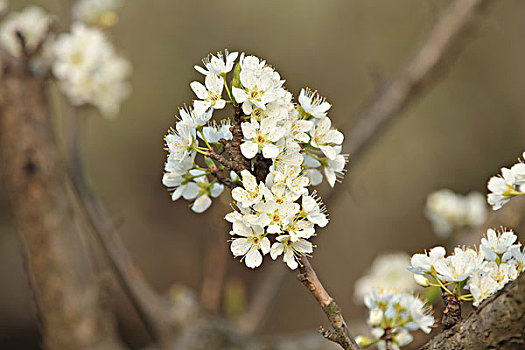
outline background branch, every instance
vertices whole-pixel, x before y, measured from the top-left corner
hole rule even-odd
[[[106,257],[117,280],[132,304],[152,339],[157,342],[166,340],[172,337],[181,320],[177,320],[177,308],[169,298],[155,293],[145,279],[140,269],[133,261],[127,249],[121,239],[109,215],[103,205],[87,182],[85,177],[80,145],[82,138],[80,134],[82,122],[81,110],[77,108],[70,116],[69,132],[68,152],[70,167],[70,174],[73,185],[74,193],[79,204],[103,253]]]
[[[349,153],[353,163],[371,145],[397,115],[411,104],[419,97],[430,90],[438,81],[444,77],[471,37],[471,33],[482,20],[488,7],[495,0],[456,0],[449,6],[433,28],[419,50],[405,65],[401,70],[382,86],[377,93],[358,115],[353,126],[345,128],[345,143],[343,147],[344,152]]]
[[[113,315],[104,304],[91,259],[86,249],[86,243],[79,229],[67,184],[66,166],[56,143],[45,92],[45,81],[30,74],[27,67],[9,65],[0,81],[0,128],[3,163],[13,214],[17,224],[17,230],[23,244],[27,261],[27,271],[39,313],[45,347],[49,349],[88,349],[103,348],[120,349],[121,345],[117,337]]]

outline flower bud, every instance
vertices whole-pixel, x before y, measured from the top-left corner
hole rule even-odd
[[[415,282],[421,286],[423,287],[427,287],[430,285],[429,281],[425,276],[417,274],[415,274],[414,277]]]
[[[356,335],[355,340],[359,346],[363,347],[367,347],[368,346],[372,343],[372,340],[370,338],[363,336],[357,336]]]
[[[383,317],[383,311],[378,308],[374,308],[376,309],[371,310],[369,316],[369,322],[370,326],[375,327],[380,325],[382,321]]]
[[[233,72],[232,85],[232,86],[238,88],[242,88],[241,81],[240,83],[240,78],[241,66],[239,62],[235,65]]]

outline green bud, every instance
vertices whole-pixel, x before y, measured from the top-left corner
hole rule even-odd
[[[232,87],[241,88],[242,86],[240,81],[240,77],[241,67],[239,61],[235,66],[233,72]]]
[[[215,163],[214,164],[213,160],[207,157],[204,157],[205,162],[206,166],[210,169],[217,169],[217,167]]]

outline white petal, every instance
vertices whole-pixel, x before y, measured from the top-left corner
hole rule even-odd
[[[182,195],[184,199],[189,200],[196,198],[200,190],[199,186],[194,182],[189,182],[191,183],[188,183]]]
[[[295,270],[298,266],[298,264],[293,253],[293,251],[289,250],[284,253],[283,261],[285,261],[289,268],[293,270]]]
[[[256,154],[258,150],[258,146],[256,143],[249,141],[247,141],[240,145],[240,148],[243,155],[244,156],[249,159],[252,159]]]
[[[247,267],[254,268],[260,266],[262,262],[263,258],[261,254],[255,246],[251,246],[253,247],[249,250],[244,259],[245,263]]]
[[[266,253],[270,252],[270,242],[268,238],[267,237],[263,237],[260,243],[261,252],[262,250],[263,254],[268,254]]]
[[[241,89],[234,87],[233,86],[232,91],[233,95],[237,103],[241,103],[247,100],[248,96],[245,91],[244,89]]]
[[[206,88],[202,83],[195,81],[190,84],[190,85],[192,89],[195,93],[199,99],[205,99],[208,97],[208,93]]]
[[[206,195],[202,195],[195,200],[192,206],[192,210],[196,213],[201,213],[207,210],[211,205],[212,204],[212,200]]]
[[[251,241],[245,238],[237,238],[232,241],[230,249],[234,256],[244,256],[248,251],[252,245]]]
[[[224,187],[222,184],[214,183],[211,190],[211,195],[213,198],[217,198],[223,192],[224,188]]]
[[[278,156],[280,152],[279,147],[278,147],[275,145],[271,144],[267,144],[263,147],[262,151],[264,158],[275,158]]]
[[[271,246],[270,255],[273,260],[274,260],[280,255],[283,253],[284,249],[284,245],[281,243],[276,242]]]
[[[327,181],[331,187],[334,187],[335,185],[336,180],[336,176],[334,172],[329,168],[324,168],[325,178],[326,176]]]

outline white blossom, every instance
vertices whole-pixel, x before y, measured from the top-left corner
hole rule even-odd
[[[308,195],[302,195],[302,201],[301,216],[306,216],[307,219],[314,224],[316,224],[320,227],[325,227],[328,223],[328,219],[325,213],[326,209],[321,203],[320,205],[320,200]]]
[[[166,166],[167,171],[163,177],[163,184],[168,187],[174,188],[172,195],[172,200],[175,201],[182,197],[187,200],[193,200],[192,210],[197,213],[201,213],[208,209],[212,203],[211,197],[216,198],[222,193],[224,186],[215,182],[210,183],[207,178],[205,172],[197,169],[185,170],[183,164],[188,161],[181,163],[168,159]]]
[[[185,107],[179,109],[180,120],[177,125],[179,126],[185,125],[191,128],[197,128],[207,124],[212,116],[212,110],[206,110],[200,111],[195,108],[185,106]]]
[[[397,291],[392,289],[373,288],[364,297],[364,301],[369,310],[368,324],[372,327],[371,336],[372,334],[373,340],[366,337],[357,337],[356,339],[364,348],[376,342],[379,349],[385,349],[385,340],[382,338],[387,328],[392,333],[393,348],[406,345],[411,342],[413,338],[408,331],[414,331],[419,329],[426,333],[430,333],[431,329],[435,322],[431,308],[427,306],[427,302],[410,293]]]
[[[303,239],[299,239],[295,241],[292,241],[289,235],[281,235],[276,238],[277,242],[273,243],[271,247],[270,254],[273,260],[274,260],[283,253],[283,261],[287,264],[290,269],[295,270],[298,266],[298,260],[300,255],[308,254],[313,252],[313,245],[308,241]]]
[[[259,150],[261,150],[264,158],[276,158],[279,154],[279,148],[275,143],[284,136],[284,130],[276,127],[276,122],[271,119],[264,119],[260,123],[255,120],[251,120],[250,122],[243,122],[241,125],[244,137],[244,141],[241,145],[241,151],[244,156],[249,159],[253,158]]]
[[[511,231],[505,231],[501,233],[496,233],[496,231],[492,229],[488,229],[485,237],[482,238],[480,248],[485,258],[490,261],[496,261],[498,258],[502,261],[506,261],[512,257],[512,253],[511,249],[515,247],[519,248],[521,244],[514,244],[517,240],[517,236]]]
[[[347,155],[337,154],[334,159],[327,158],[322,164],[324,169],[324,173],[328,183],[331,187],[335,187],[335,183],[338,179],[340,180],[344,175],[344,171],[347,161]],[[340,148],[333,148],[338,152]]]
[[[262,263],[263,257],[260,251],[264,254],[267,254],[270,250],[270,242],[268,238],[264,236],[264,230],[259,226],[247,226],[241,223],[234,223],[233,228],[230,234],[240,236],[242,237],[233,239],[231,245],[231,250],[235,257],[242,256],[246,265],[251,268],[259,267]]]
[[[226,101],[222,98],[222,94],[224,86],[224,79],[216,74],[208,74],[205,78],[205,85],[199,82],[195,81],[190,84],[192,89],[200,100],[195,101],[194,105],[196,113],[201,114],[205,113],[209,108],[217,109],[221,109],[225,107]]]
[[[492,295],[503,287],[508,282],[517,278],[518,272],[515,265],[511,264],[502,263],[498,265],[496,262],[487,262],[482,268],[478,270],[469,283],[468,287],[473,297],[474,301],[473,305],[478,306],[485,299]]]
[[[483,256],[474,250],[469,248],[465,249],[455,248],[454,253],[446,258],[437,260],[433,265],[437,273],[438,277],[442,280],[450,282],[462,282],[472,276],[472,274],[480,268],[483,262]]]
[[[326,117],[327,112],[332,107],[327,101],[316,92],[312,92],[310,89],[306,89],[302,88],[298,100],[303,110],[310,115],[316,118]]]
[[[316,225],[323,228],[329,223],[326,209],[314,191],[310,193],[309,186],[322,182],[321,166],[331,187],[342,177],[348,156],[341,153],[342,133],[332,128],[326,112],[331,106],[324,99],[308,90],[301,91],[301,106],[294,104],[293,95],[283,87],[284,82],[278,72],[257,57],[241,55],[231,81],[227,81],[227,73],[233,69],[238,54],[226,52],[203,59],[205,68],[195,66],[196,70],[206,75],[204,83],[194,81],[189,85],[198,97],[191,106],[179,109],[180,119],[165,138],[168,156],[162,183],[173,191],[172,199],[184,198],[193,201],[192,210],[201,212],[208,208],[219,182],[232,187],[233,210],[224,217],[233,226],[231,251],[252,268],[259,267],[268,251],[274,260],[282,254],[285,263],[292,269],[297,269],[301,255],[313,253],[313,244],[308,240],[316,234]],[[212,121],[213,110],[227,107],[222,91],[232,85],[234,120]],[[239,158],[240,154],[246,159],[239,164]],[[198,165],[203,157],[205,165]],[[199,146],[201,140],[206,146]],[[257,180],[262,174],[266,177]]]
[[[465,196],[457,194],[450,190],[446,189],[442,189],[431,193],[427,198],[425,212],[426,216],[430,220],[437,235],[444,238],[448,237],[454,229],[466,227],[478,227],[485,221],[487,214],[487,210],[484,196],[480,193],[476,192],[472,192]]]
[[[488,203],[493,207],[493,210],[498,210],[509,201],[512,197],[525,194],[525,164],[521,161],[509,168],[501,168],[501,176],[495,176],[490,179],[487,186],[490,192],[487,196]],[[524,153],[524,159],[525,157],[525,151]]]
[[[233,67],[235,60],[239,54],[236,52],[229,53],[226,49],[223,55],[222,52],[217,53],[217,56],[211,55],[211,54],[202,60],[205,67],[205,69],[199,66],[195,65],[194,68],[200,73],[206,75],[212,74],[219,75],[224,75],[231,71]]]
[[[118,17],[116,11],[120,9],[125,1],[121,0],[80,0],[72,7],[72,14],[74,19],[85,23],[92,26],[97,26],[103,28],[109,28],[115,25],[118,21]]]
[[[177,161],[182,162],[187,158],[194,158],[196,153],[194,149],[195,146],[198,146],[198,141],[196,138],[196,129],[193,127],[186,124],[178,123],[175,131],[173,128],[165,137],[166,144],[169,151],[169,157]]]
[[[11,55],[17,58],[23,57],[23,48],[17,33],[23,37],[26,52],[31,54],[40,47],[40,51],[32,59],[30,63],[33,72],[39,74],[47,71],[52,60],[51,48],[54,38],[49,32],[54,19],[41,8],[36,6],[28,6],[20,12],[11,12],[3,21],[0,26],[0,46]]]
[[[262,194],[260,190],[262,187],[266,187],[262,183],[257,186],[257,181],[255,177],[247,170],[243,170],[241,173],[243,187],[237,187],[232,190],[232,196],[236,201],[240,203],[242,207],[246,208],[250,206],[259,202],[262,197]]]
[[[131,71],[131,66],[128,61],[117,55],[103,33],[98,29],[88,27],[81,23],[77,22],[72,25],[71,32],[62,34],[58,37],[53,47],[53,51],[56,58],[53,64],[53,73],[57,78],[62,92],[67,95],[73,105],[79,106],[86,104],[95,105],[106,117],[114,117],[118,113],[121,103],[130,94],[130,87],[126,81]]]
[[[261,62],[253,56],[244,57],[242,54],[240,61],[241,66],[240,81],[243,88],[233,87],[232,92],[237,103],[242,103],[243,112],[247,115],[251,114],[254,108],[265,110],[267,104],[271,103],[284,96],[285,90],[281,88],[284,81],[281,81],[279,74],[271,68],[267,66],[261,67]]]
[[[336,160],[337,152],[334,146],[341,145],[344,139],[343,134],[339,131],[331,128],[331,120],[327,117],[322,117],[317,120],[312,129],[310,133],[311,135],[311,140],[310,142],[312,146],[321,150],[329,160]]]
[[[373,288],[390,289],[401,291],[407,291],[416,289],[416,285],[413,278],[413,274],[406,270],[410,263],[410,257],[405,253],[391,253],[377,256],[374,260],[370,269],[367,274],[358,279],[355,283],[354,293],[357,300],[362,302],[366,294]]]
[[[410,262],[411,266],[406,269],[415,274],[422,274],[429,273],[432,269],[434,265],[445,258],[446,252],[445,248],[439,246],[431,249],[429,253],[421,254],[414,254],[411,258]]]
[[[219,125],[205,126],[202,131],[204,138],[210,143],[218,143],[220,139],[231,140],[233,136],[230,130],[231,126],[230,122],[223,122]]]

